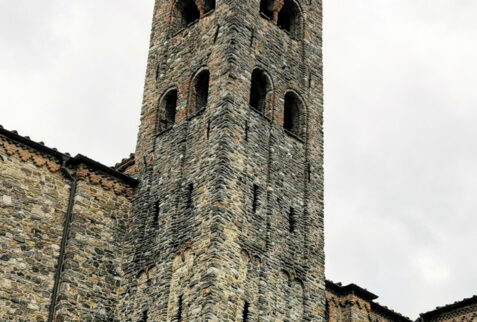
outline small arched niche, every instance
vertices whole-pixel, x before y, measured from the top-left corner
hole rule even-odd
[[[284,115],[283,126],[285,130],[294,135],[302,139],[304,133],[303,128],[303,104],[300,98],[293,92],[289,92],[285,95],[284,110]]]
[[[176,9],[180,15],[181,21],[180,25],[182,26],[180,27],[185,27],[190,24],[200,19],[200,12],[194,0],[177,0],[176,3]]]
[[[177,107],[178,93],[176,89],[172,89],[168,91],[163,97],[160,103],[159,108],[159,122],[160,120],[159,129],[161,131],[166,130],[174,125],[176,121]]]
[[[271,87],[270,82],[267,76],[263,70],[257,68],[252,71],[251,83],[250,98],[249,103],[251,107],[263,114],[266,109],[267,93],[269,92]]]
[[[301,13],[299,8],[295,1],[291,0],[285,0],[283,6],[279,12],[278,15],[277,25],[281,28],[285,30],[294,38],[299,38],[301,30]]]
[[[194,84],[194,102],[193,107],[194,105],[193,113],[196,113],[207,107],[209,92],[209,86],[210,74],[208,70],[203,70],[195,77]]]

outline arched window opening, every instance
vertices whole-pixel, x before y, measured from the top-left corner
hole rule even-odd
[[[215,9],[216,5],[216,1],[214,0],[205,0],[204,3],[204,14],[206,14],[211,11]]]
[[[263,113],[265,111],[266,103],[266,96],[270,86],[267,77],[263,71],[259,69],[255,69],[252,74],[251,86],[250,99],[250,105],[255,109]]]
[[[289,32],[291,36],[295,38],[299,36],[301,19],[300,16],[300,11],[298,7],[293,0],[286,0],[283,7],[278,14],[278,18],[277,25],[281,28]]]
[[[284,121],[283,125],[284,129],[297,136],[301,137],[302,133],[301,128],[301,122],[300,117],[301,119],[302,103],[300,99],[299,99],[297,95],[289,91],[285,96],[284,111]]]
[[[273,16],[274,6],[275,1],[273,0],[261,0],[260,7],[260,13],[266,17],[271,20],[273,20]]]
[[[175,122],[177,109],[177,101],[178,97],[177,90],[170,90],[165,96],[163,100],[164,116],[163,121],[162,119],[163,124],[163,128],[168,128],[172,126]]]
[[[209,84],[210,74],[208,70],[204,70],[197,75],[194,86],[195,92],[195,112],[198,112],[203,109],[206,108],[208,102],[209,88]]]
[[[194,21],[199,20],[200,16],[200,12],[194,0],[180,0],[176,2],[176,5],[177,9],[180,13],[182,18],[182,27],[185,27],[191,23],[196,22]]]

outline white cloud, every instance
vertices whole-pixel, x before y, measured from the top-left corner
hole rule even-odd
[[[138,2],[129,0],[115,1],[113,7],[110,2],[88,0],[67,2],[58,0],[47,0],[38,5],[26,0],[20,0],[15,2],[1,2],[0,7],[0,73],[0,111],[3,125],[11,129],[17,129],[21,133],[73,154],[82,153],[111,165],[133,152],[139,118],[153,4],[151,0]]]
[[[473,16],[477,9],[477,3],[470,1],[411,1],[375,0],[359,1],[338,0],[325,2],[325,162],[325,183],[327,274],[333,279],[359,283],[381,296],[380,301],[414,318],[418,313],[475,294],[477,261],[468,254],[477,254],[475,234],[471,230],[477,223],[476,215],[477,201],[472,196],[477,187],[477,126],[477,91],[473,88],[477,82],[476,43],[477,23]]]
[[[416,264],[419,271],[423,280],[432,285],[441,284],[441,285],[449,280],[451,273],[445,262],[442,262],[442,260],[427,254],[421,254],[417,259]]]

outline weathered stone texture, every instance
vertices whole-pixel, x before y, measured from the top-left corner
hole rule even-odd
[[[250,321],[303,320],[321,321],[324,317],[325,301],[324,294],[322,128],[323,103],[322,98],[321,1],[296,1],[300,13],[299,32],[290,34],[260,15],[260,0],[239,1],[217,0],[215,12],[201,13],[200,20],[183,28],[177,21],[178,13],[173,1],[156,1],[140,129],[136,154],[136,163],[141,183],[135,195],[135,212],[129,259],[124,269],[131,284],[125,295],[124,314],[135,320],[146,314],[151,320],[170,320],[178,317],[190,321],[214,320],[221,321],[241,321],[246,305]],[[263,113],[257,112],[249,105],[252,71],[256,68],[263,70],[270,82]],[[284,129],[284,96],[291,91],[302,101],[300,138]],[[196,111],[195,106],[195,77],[204,69],[210,72],[208,103],[204,110]],[[178,90],[175,126],[163,128],[161,121],[165,118],[163,99],[173,90]],[[294,230],[290,231],[289,217],[293,208]]]
[[[328,281],[326,283],[326,321],[333,322],[410,322],[410,319],[394,311],[375,302],[377,296],[364,289],[354,284],[344,286]]]
[[[0,128],[0,275],[0,320],[23,321],[266,321],[410,321],[404,317],[374,302],[375,295],[355,285],[345,286],[324,281],[323,189],[323,123],[322,0],[207,0],[156,0],[136,154],[122,160],[113,170],[81,155],[73,158]],[[466,308],[459,317],[475,318]]]
[[[80,158],[74,159],[1,128],[0,140],[0,245],[2,249],[0,260],[1,285],[0,290],[0,321],[47,321],[50,317],[56,321],[117,320],[116,315],[121,287],[121,273],[124,236],[130,225],[132,187],[118,179],[79,163]],[[108,172],[114,172],[103,166],[99,166]],[[71,217],[67,215],[71,207]],[[53,310],[52,303],[56,303]]]
[[[55,268],[59,252],[65,214],[67,206],[70,184],[58,170],[60,166],[57,161],[8,140],[0,135],[0,245],[1,249],[0,262],[0,320],[31,321],[46,321],[54,282]]]
[[[119,295],[121,290],[123,238],[128,226],[131,214],[131,203],[127,196],[115,193],[112,189],[107,190],[100,185],[93,185],[89,182],[79,181],[74,202],[68,244],[65,254],[64,269],[61,276],[59,294],[59,300],[56,311],[57,321],[111,321],[118,318],[116,309],[119,303]]]

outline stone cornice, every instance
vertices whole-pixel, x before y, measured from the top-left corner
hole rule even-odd
[[[77,170],[78,178],[92,184],[96,184],[101,185],[104,189],[113,191],[118,194],[124,194],[131,198],[132,196],[132,189],[140,183],[133,178],[80,154],[72,158],[69,154],[62,153],[55,149],[47,147],[44,144],[33,141],[28,137],[21,136],[15,131],[9,131],[0,126],[0,146],[4,149],[6,154],[10,156],[15,156],[23,162],[32,162],[39,167],[44,167],[53,173],[60,171],[64,166],[69,170]]]

